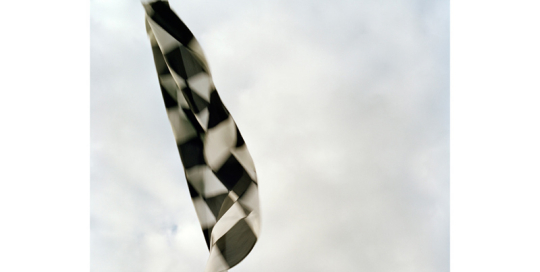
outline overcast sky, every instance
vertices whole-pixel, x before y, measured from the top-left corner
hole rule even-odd
[[[384,272],[409,271],[449,271],[449,2],[445,0],[395,0],[379,1],[357,0],[312,1],[250,0],[214,1],[171,0],[169,4],[192,31],[205,52],[216,88],[243,135],[257,168],[260,191],[262,233],[254,249],[232,272],[357,271]],[[144,23],[144,10],[138,0],[91,0],[91,270],[97,272],[168,271],[203,271],[208,253],[190,197],[172,132],[162,100]]]

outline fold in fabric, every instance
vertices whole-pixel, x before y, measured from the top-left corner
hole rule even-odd
[[[150,40],[161,91],[184,169],[188,186],[210,254],[206,267],[204,272],[226,271],[237,264],[247,256],[257,241],[260,226],[258,185],[254,165],[245,143],[232,117],[222,102],[214,86],[205,57],[197,41],[191,32],[170,8],[167,1],[158,1],[143,4],[146,11],[146,28]]]

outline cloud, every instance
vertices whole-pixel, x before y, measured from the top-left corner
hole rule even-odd
[[[449,182],[448,3],[444,1],[344,1],[313,1],[308,4],[298,1],[240,1],[208,3],[170,1],[171,6],[193,31],[205,51],[217,89],[241,130],[257,167],[262,211],[262,236],[250,255],[233,270],[238,271],[322,271],[326,270],[357,271],[449,271]],[[172,134],[160,97],[149,44],[145,36],[142,8],[136,3],[92,2],[92,196],[92,271],[202,271],[207,252],[188,193]]]

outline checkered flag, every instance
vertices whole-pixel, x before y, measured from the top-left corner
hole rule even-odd
[[[241,135],[232,117],[223,104],[213,84],[209,69],[201,48],[191,32],[170,8],[165,0],[143,4],[146,11],[146,26],[152,49],[162,94],[169,119],[172,126],[181,159],[184,167],[189,189],[210,253],[205,272],[226,271],[244,259],[256,243],[259,232],[259,214],[258,187],[254,165]]]

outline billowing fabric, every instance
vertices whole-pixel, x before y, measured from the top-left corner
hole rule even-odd
[[[222,102],[213,84],[209,69],[201,48],[191,32],[170,8],[167,1],[158,1],[145,4],[147,32],[150,40],[162,94],[169,119],[172,126],[179,152],[184,168],[189,189],[210,253],[205,272],[226,271],[244,259],[256,243],[259,232],[259,208],[257,179],[253,162],[242,137],[232,117]]]

